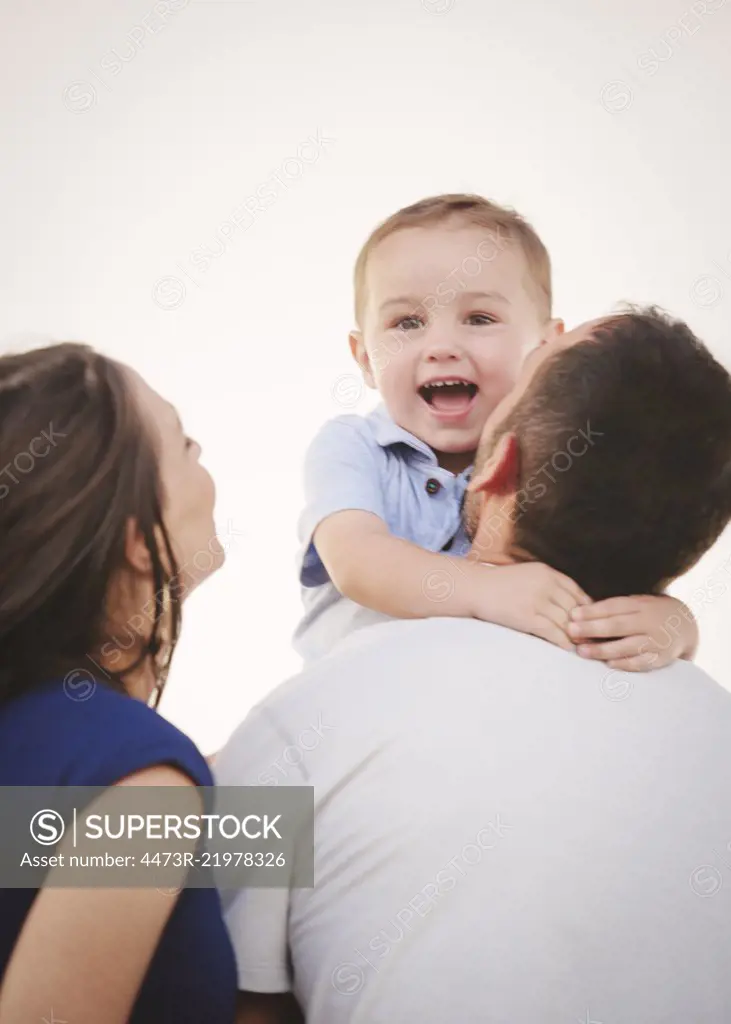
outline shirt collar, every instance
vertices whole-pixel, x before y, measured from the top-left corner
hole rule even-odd
[[[401,443],[405,444],[424,456],[433,464],[437,466],[437,459],[432,449],[424,442],[396,424],[388,412],[384,404],[380,404],[367,417],[376,443],[385,448]],[[472,465],[458,475],[457,479],[463,479],[465,483],[469,482],[473,468]]]
[[[425,455],[432,461],[436,461],[434,454],[427,444],[396,424],[382,403],[367,417],[375,440],[381,447],[386,448],[401,443],[406,444],[413,449]]]

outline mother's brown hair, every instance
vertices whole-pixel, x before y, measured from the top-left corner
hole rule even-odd
[[[155,705],[159,699],[180,629],[180,598],[177,567],[162,516],[163,501],[156,440],[135,401],[128,375],[121,365],[81,344],[65,343],[0,358],[0,701],[41,683],[82,674],[124,691],[126,675],[151,656],[156,669]],[[125,539],[131,523],[141,533],[150,555],[153,594],[148,621],[133,661],[116,672],[98,665],[100,650],[109,639],[117,610],[108,603],[125,562]]]

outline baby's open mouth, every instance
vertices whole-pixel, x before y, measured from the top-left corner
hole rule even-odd
[[[421,386],[418,390],[420,396],[433,410],[443,413],[459,414],[468,410],[478,390],[478,386],[469,381],[461,379],[449,379],[447,380],[436,380]]]

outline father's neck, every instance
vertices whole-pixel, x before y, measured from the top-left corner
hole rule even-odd
[[[473,561],[498,565],[511,564],[517,560],[513,552],[515,495],[484,496],[471,548],[466,557]]]

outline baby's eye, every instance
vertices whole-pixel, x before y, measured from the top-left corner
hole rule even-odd
[[[497,323],[497,319],[490,314],[480,313],[472,313],[467,317],[467,321],[472,324],[479,326]]]
[[[416,330],[423,326],[423,321],[419,318],[415,316],[405,316],[397,320],[392,326],[405,331]]]

